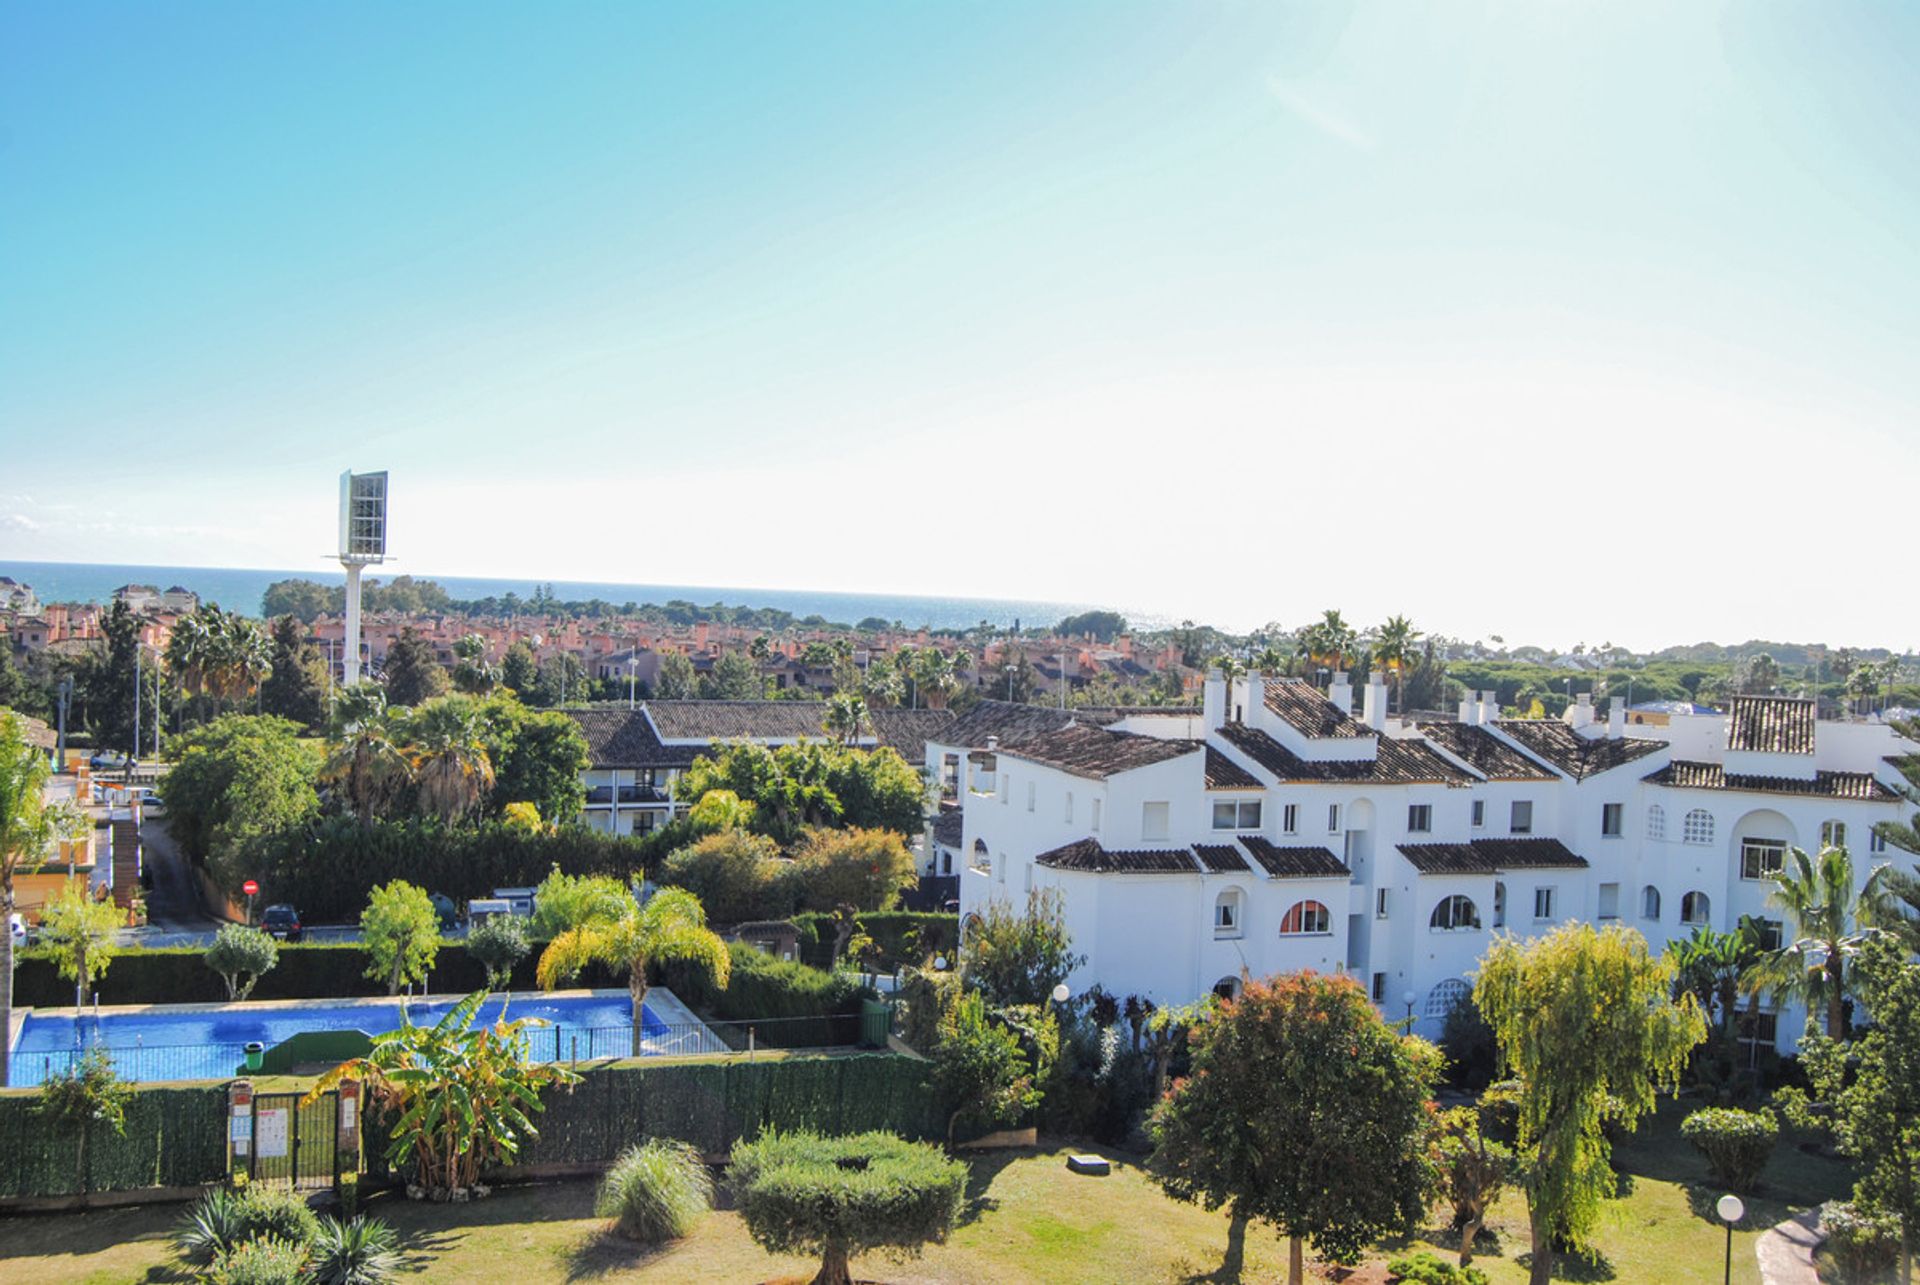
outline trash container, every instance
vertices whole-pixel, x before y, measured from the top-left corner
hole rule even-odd
[[[859,1044],[864,1047],[877,1048],[885,1047],[891,1026],[891,1005],[883,1000],[866,999],[862,1004]]]
[[[261,1069],[265,1047],[264,1043],[259,1041],[247,1042],[244,1048],[245,1065],[248,1071],[257,1072]]]

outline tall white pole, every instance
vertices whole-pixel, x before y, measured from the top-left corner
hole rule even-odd
[[[344,656],[342,660],[344,684],[350,686],[358,682],[360,677],[361,609],[361,583],[362,565],[354,561],[344,562],[346,573]]]

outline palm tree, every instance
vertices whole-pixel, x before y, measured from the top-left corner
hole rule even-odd
[[[500,670],[487,658],[487,640],[478,633],[467,633],[454,644],[454,651],[457,661],[453,674],[454,685],[463,692],[475,695],[484,695],[490,692],[499,684]]]
[[[1250,665],[1251,671],[1270,677],[1284,673],[1289,668],[1289,657],[1285,650],[1269,642],[1252,657]]]
[[[481,719],[470,702],[459,698],[442,698],[422,706],[410,723],[415,741],[408,751],[422,806],[448,823],[456,822],[477,810],[494,784],[495,774],[483,737]]]
[[[627,970],[632,1016],[632,1055],[643,1054],[644,1002],[650,965],[678,959],[700,967],[718,988],[725,989],[730,976],[730,956],[726,944],[706,926],[705,912],[697,896],[683,889],[668,887],[655,892],[642,906],[629,899],[618,917],[597,917],[555,935],[538,960],[535,973],[542,988],[549,991],[593,961]]]
[[[208,672],[213,660],[212,642],[208,618],[209,608],[201,608],[178,622],[171,631],[164,654],[164,664],[190,697],[204,697],[208,689]]]
[[[1847,960],[1857,952],[1871,926],[1891,916],[1884,887],[1886,866],[1876,867],[1856,890],[1853,862],[1845,846],[1827,846],[1814,859],[1797,847],[1788,849],[1788,865],[1775,875],[1775,888],[1768,901],[1786,914],[1793,938],[1769,953],[1750,972],[1746,984],[1750,991],[1769,990],[1779,997],[1805,1000],[1810,1014],[1823,1004],[1826,1009],[1826,1034],[1837,1041],[1846,1035]]]
[[[1920,954],[1920,879],[1911,874],[1887,868],[1884,880],[1884,890],[1887,895],[1885,913],[1877,926],[1896,937],[1909,954]]]
[[[1346,669],[1347,654],[1353,649],[1357,639],[1356,633],[1337,609],[1327,609],[1320,620],[1302,630],[1298,639],[1298,645],[1311,661],[1337,672]]]
[[[1676,967],[1676,987],[1695,996],[1703,1011],[1715,1017],[1721,1036],[1730,1038],[1738,1008],[1738,999],[1743,979],[1765,954],[1759,927],[1750,916],[1743,916],[1735,932],[1721,933],[1702,925],[1687,939],[1669,940],[1666,950]]]
[[[1415,644],[1423,635],[1405,615],[1393,615],[1376,631],[1371,650],[1372,663],[1387,669],[1392,676],[1403,713],[1405,709],[1404,692],[1404,669],[1414,661],[1416,653]]]
[[[853,746],[862,735],[871,731],[871,716],[866,700],[857,692],[837,693],[829,699],[823,722],[823,728],[843,745]]]
[[[388,802],[412,780],[412,765],[402,746],[405,740],[402,717],[388,707],[384,690],[374,683],[364,682],[337,690],[331,714],[331,748],[321,772],[321,781],[338,787],[363,825],[370,823],[377,809]]]

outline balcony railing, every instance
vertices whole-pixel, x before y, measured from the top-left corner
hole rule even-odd
[[[586,794],[586,802],[588,806],[607,806],[613,802],[614,789],[610,786],[590,787]]]
[[[619,787],[618,800],[621,804],[665,804],[670,802],[668,793],[660,787],[645,785]]]

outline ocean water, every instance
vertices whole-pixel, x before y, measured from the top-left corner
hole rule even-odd
[[[847,625],[871,616],[902,623],[908,628],[964,629],[984,621],[997,628],[1044,626],[1090,608],[1090,604],[970,598],[556,580],[544,581],[562,601],[604,600],[615,605],[661,603],[677,599],[704,605],[719,604],[787,610],[799,618],[815,615]],[[120,585],[143,582],[164,589],[179,584],[228,609],[258,616],[266,587],[274,581],[295,577],[340,584],[342,572],[0,561],[0,573],[32,586],[42,602],[105,602]],[[437,575],[419,571],[414,578],[437,580],[455,599],[470,600],[513,593],[530,598],[537,581]],[[1155,614],[1125,611],[1135,628],[1159,628],[1173,622]]]

